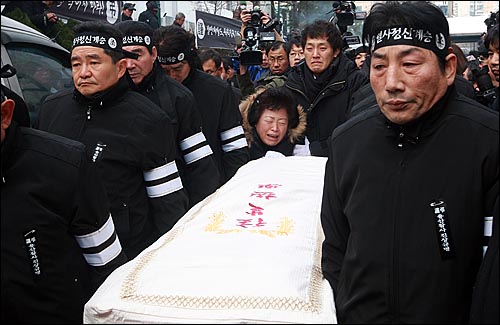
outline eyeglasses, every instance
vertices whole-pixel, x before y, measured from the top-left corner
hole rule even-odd
[[[303,52],[297,52],[291,51],[290,54],[290,56],[299,56],[303,55]]]
[[[273,57],[269,57],[268,60],[269,62],[273,64],[273,63],[277,62],[278,63],[284,62],[282,61],[285,60],[285,58],[283,57],[276,57],[278,58]]]

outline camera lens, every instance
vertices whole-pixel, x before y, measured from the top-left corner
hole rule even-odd
[[[261,25],[260,24],[261,15],[260,11],[253,11],[251,17],[250,23],[255,26]]]

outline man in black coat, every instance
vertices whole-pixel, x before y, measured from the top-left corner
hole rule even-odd
[[[98,287],[114,269],[127,261],[115,230],[106,193],[95,167],[87,158],[82,143],[31,128],[26,105],[20,97],[2,85],[1,96],[1,173],[2,177],[1,190],[2,203],[1,208],[1,320],[6,323],[66,323],[73,324],[82,322],[83,307]],[[15,71],[10,67],[3,67],[2,78],[11,77]]]
[[[158,13],[159,9],[157,1],[147,1],[146,5],[147,9],[145,11],[141,12],[138,18],[138,21],[141,21],[146,23],[151,26],[154,30],[160,27],[159,21],[158,18]]]
[[[188,198],[179,175],[176,163],[176,143],[172,124],[166,113],[146,97],[131,90],[125,75],[127,70],[125,56],[137,58],[137,55],[122,50],[123,34],[113,25],[89,20],[76,26],[71,59],[73,78],[75,89],[58,93],[48,98],[41,108],[39,118],[39,128],[57,134],[81,141],[86,145],[88,156],[98,167],[111,202],[111,212],[116,224],[118,234],[128,257],[133,258],[174,226],[187,210]]]
[[[285,86],[291,90],[297,101],[304,109],[307,115],[307,123],[306,138],[304,142],[302,154],[317,156],[328,156],[327,141],[335,128],[347,120],[352,106],[352,96],[360,87],[368,82],[367,76],[357,68],[353,61],[348,58],[342,51],[343,45],[343,38],[338,29],[333,23],[319,20],[304,27],[301,37],[302,46],[304,50],[305,59],[289,72]]]
[[[441,324],[462,324],[468,322],[474,284],[481,261],[487,232],[485,227],[492,216],[499,193],[499,114],[469,98],[459,95],[455,86],[456,56],[451,50],[448,21],[438,6],[424,1],[390,2],[373,4],[363,26],[363,38],[370,50],[371,62],[370,81],[378,107],[355,116],[336,128],[328,142],[329,153],[325,173],[321,220],[325,236],[322,254],[322,269],[334,292],[338,322],[362,324],[386,323]]]
[[[154,34],[154,43],[158,51],[158,60],[163,70],[176,81],[181,83],[191,90],[197,101],[197,107],[201,113],[204,133],[213,151],[219,172],[221,185],[231,178],[241,166],[247,163],[249,159],[248,147],[242,126],[242,118],[231,86],[224,81],[208,74],[198,69],[201,65],[195,45],[194,35],[177,26],[165,26],[156,30]]]
[[[157,60],[157,50],[152,41],[153,29],[147,23],[130,21],[120,23],[116,25],[124,34],[123,42],[125,50],[139,54],[137,59],[128,58],[127,69],[133,83],[133,89],[144,95],[163,109],[170,118],[174,127],[174,133],[178,146],[178,155],[176,160],[183,183],[189,195],[189,207],[193,206],[215,191],[219,185],[218,170],[213,156],[213,152],[202,130],[202,120],[200,112],[196,109],[196,101],[191,91],[185,86],[169,77],[161,68]]]

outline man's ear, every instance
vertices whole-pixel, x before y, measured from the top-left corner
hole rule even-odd
[[[10,125],[12,120],[15,106],[15,102],[11,99],[7,99],[1,103],[1,126],[2,130],[6,130]]]
[[[118,70],[119,78],[123,77],[125,73],[127,70],[127,59],[125,58],[118,60]]]
[[[446,56],[445,61],[445,69],[444,73],[447,80],[448,87],[454,83],[455,79],[457,64],[457,58],[455,54],[451,53]]]
[[[152,53],[151,55],[153,59],[153,63],[157,60],[158,52],[156,47],[154,45],[152,48]]]

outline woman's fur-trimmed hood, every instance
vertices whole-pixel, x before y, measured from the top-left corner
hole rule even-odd
[[[248,113],[257,96],[261,93],[267,89],[264,88],[258,88],[256,92],[248,96],[240,102],[239,107],[242,116],[243,122],[243,126],[244,132],[249,146],[250,148],[254,141],[252,131],[254,128],[249,122],[248,117]],[[301,105],[297,105],[297,109],[299,120],[297,126],[288,130],[288,138],[291,143],[295,143],[301,136],[305,134],[307,122],[307,117]]]

